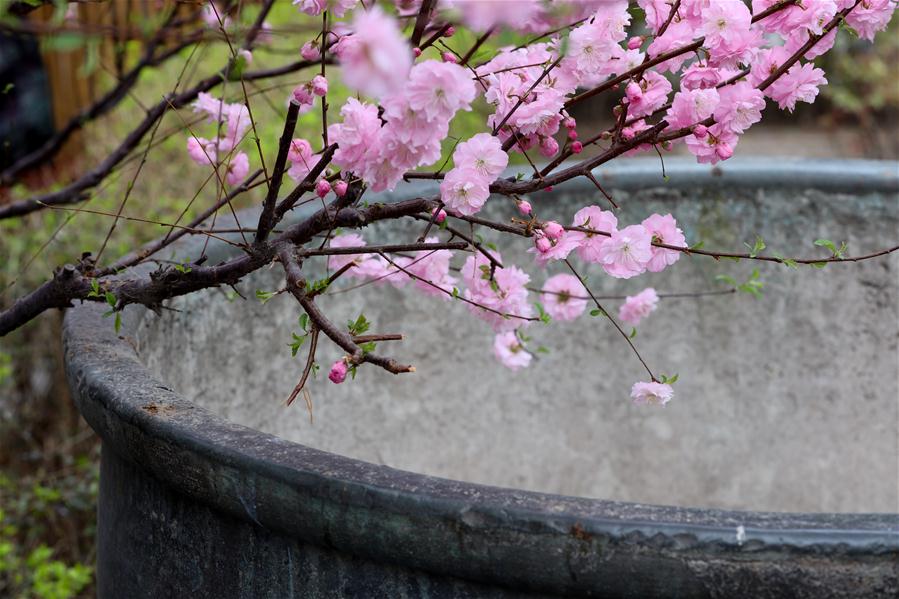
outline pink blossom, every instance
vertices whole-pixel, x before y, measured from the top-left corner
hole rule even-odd
[[[583,145],[580,141],[576,141],[571,144],[571,149],[572,153],[576,154],[580,154],[583,150]]]
[[[692,43],[697,33],[693,25],[687,20],[673,21],[663,35],[654,39],[647,49],[647,55],[653,58],[682,48]],[[689,57],[689,53],[683,53],[662,63],[656,67],[660,71],[666,71],[677,72]]]
[[[428,295],[437,296],[447,300],[451,299],[450,295],[457,280],[449,274],[452,255],[451,250],[423,250],[413,253],[412,258],[404,268],[410,273],[415,276],[414,285],[424,293]],[[436,243],[440,240],[435,237],[430,237],[424,240],[428,243]]]
[[[302,47],[300,53],[303,59],[310,61],[315,61],[320,59],[321,55],[317,43],[313,41],[305,43]]]
[[[547,158],[555,156],[559,150],[559,143],[552,137],[543,137],[540,141],[540,154]]]
[[[674,396],[674,391],[670,385],[656,382],[638,382],[633,385],[631,393],[631,397],[634,403],[638,405],[659,405],[663,406],[671,400]]]
[[[325,179],[320,179],[316,184],[315,190],[318,197],[322,198],[326,197],[331,190],[331,186],[329,182]]]
[[[405,89],[409,104],[413,109],[423,111],[429,121],[438,118],[448,119],[460,109],[468,110],[475,96],[475,87],[470,75],[464,67],[454,64],[430,60],[416,64],[411,73]]]
[[[716,124],[709,128],[701,139],[695,135],[689,135],[685,139],[688,150],[696,156],[699,163],[715,164],[721,160],[725,160],[732,156],[739,139],[737,134],[720,123]]]
[[[332,14],[337,17],[343,17],[345,13],[352,9],[356,5],[358,0],[293,0],[293,4],[297,6],[304,13],[314,16],[321,14],[324,10],[328,10]]]
[[[454,168],[447,173],[440,186],[441,194],[441,199],[448,210],[466,216],[477,213],[482,208],[490,194],[488,184],[478,172],[471,169],[459,168]]]
[[[680,91],[676,93],[666,116],[669,125],[669,129],[674,130],[691,126],[712,116],[719,104],[719,93],[715,88],[709,89],[691,89]]]
[[[187,141],[187,148],[190,158],[199,165],[214,164],[217,159],[217,153],[214,144],[207,139],[190,136]]]
[[[861,38],[873,41],[876,33],[886,28],[896,8],[895,0],[864,0],[849,12],[846,17],[846,23],[856,31]],[[850,6],[855,3],[848,3]]]
[[[243,152],[239,152],[232,156],[228,164],[227,169],[226,181],[228,185],[235,186],[242,182],[246,177],[249,171],[249,162],[247,154]]]
[[[495,269],[493,281],[490,280],[491,264],[482,254],[478,253],[468,258],[464,264],[461,273],[467,287],[464,293],[464,297],[478,305],[468,305],[469,310],[479,318],[490,324],[495,332],[505,332],[513,330],[521,326],[522,322],[517,316],[526,318],[532,316],[533,308],[528,302],[528,292],[526,288],[530,278],[525,272],[514,266]],[[498,252],[493,252],[495,259],[502,260]],[[479,306],[486,307],[494,311],[485,310]],[[502,315],[511,315],[508,318]]]
[[[640,82],[631,82],[627,87],[628,117],[640,117],[650,115],[665,104],[668,96],[672,90],[672,86],[665,77],[654,71],[647,71]]]
[[[337,180],[333,186],[334,191],[337,197],[342,197],[346,194],[348,187],[347,181],[342,180]]]
[[[753,51],[760,46],[762,41],[759,33],[751,28],[751,14],[748,7],[741,2],[734,2],[730,0],[711,1],[709,7],[702,10],[703,25],[701,30],[705,37],[704,45],[709,51],[711,64],[733,67],[740,63],[747,63],[752,57]]]
[[[362,103],[354,98],[349,98],[340,111],[343,122],[328,126],[328,133],[331,141],[338,144],[338,149],[335,153],[333,160],[335,164],[347,170],[362,174],[367,166],[367,153],[377,138],[381,125],[377,107],[369,104]]]
[[[537,235],[535,238],[535,246],[527,251],[535,254],[535,261],[539,266],[544,267],[550,262],[556,260],[562,260],[568,257],[568,255],[578,247],[576,239],[573,238],[569,232],[563,232],[557,240],[553,240],[544,235]]]
[[[296,86],[292,92],[292,101],[300,107],[300,114],[303,114],[311,110],[314,104],[314,97],[311,82],[307,82]]]
[[[557,222],[553,221],[547,221],[542,228],[544,234],[549,240],[554,242],[559,240],[565,232],[564,228]]]
[[[762,118],[761,112],[766,107],[763,93],[746,81],[740,81],[735,84],[723,87],[719,90],[720,102],[715,110],[714,115],[717,122],[728,128],[735,133],[742,133]]]
[[[695,62],[685,69],[681,75],[680,84],[682,89],[686,90],[714,88],[722,81],[721,70],[715,67],[711,67],[704,63],[700,62]]]
[[[442,53],[441,57],[443,61],[448,63],[457,64],[458,60],[454,54],[449,51]]]
[[[574,320],[584,312],[587,306],[586,291],[582,283],[577,277],[567,274],[558,274],[547,279],[542,289],[541,301],[547,312],[552,318],[562,321],[569,321]]]
[[[527,201],[522,200],[518,204],[518,208],[520,213],[525,216],[530,216],[532,213],[532,208],[531,204]]]
[[[652,234],[642,225],[631,225],[615,232],[601,245],[599,253],[599,261],[608,275],[618,278],[630,278],[646,271],[646,266],[652,258],[651,244]]]
[[[300,138],[292,140],[288,153],[288,161],[292,164],[287,173],[293,180],[299,182],[303,181],[312,168],[316,165],[318,161],[314,156],[311,145],[307,140]]]
[[[311,82],[311,88],[313,94],[320,97],[325,96],[328,92],[328,81],[324,76],[320,75],[316,75]]]
[[[598,206],[592,205],[583,208],[576,212],[571,225],[611,234],[617,231],[617,219],[613,213],[603,210]],[[589,233],[577,231],[570,231],[566,234],[577,244],[577,253],[582,260],[592,263],[598,263],[600,259],[600,248],[609,237],[595,233]]]
[[[653,242],[679,247],[686,247],[686,238],[671,214],[662,215],[654,214],[645,219],[642,224],[651,235]],[[659,272],[678,261],[681,255],[680,251],[655,246],[651,246],[652,257],[647,266],[648,272]]]
[[[432,211],[432,215],[434,216],[434,220],[437,224],[441,224],[446,220],[447,212],[443,209],[439,209],[441,210]]]
[[[496,137],[486,133],[479,133],[468,140],[459,144],[453,154],[453,161],[456,168],[473,170],[480,174],[488,183],[492,183],[502,172],[508,164],[508,156],[502,149],[502,144]]]
[[[514,371],[527,367],[531,363],[532,355],[522,345],[514,331],[496,334],[493,348],[495,357],[505,366]]]
[[[811,63],[806,63],[802,65],[795,64],[787,72],[768,87],[766,93],[777,102],[780,108],[793,111],[797,101],[812,103],[818,95],[819,86],[827,84],[827,80],[824,75],[824,71],[816,67]]]
[[[376,5],[367,10],[356,11],[352,24],[352,35],[341,37],[334,49],[340,59],[344,82],[352,89],[377,97],[381,97],[403,86],[409,73],[412,63],[412,53],[394,18],[387,15]]]
[[[336,384],[339,384],[345,381],[348,370],[347,364],[343,358],[334,362],[331,367],[328,377],[330,381]]]
[[[635,327],[639,325],[640,321],[656,309],[659,298],[655,290],[651,287],[646,289],[634,296],[627,296],[625,301],[621,306],[619,310],[619,319]]]
[[[358,254],[344,254],[332,255],[328,257],[328,268],[336,272],[349,264],[355,265],[347,271],[347,276],[359,278],[369,278],[367,273],[371,270],[365,268],[367,262],[376,262],[372,254],[362,253]],[[336,248],[353,248],[357,247],[362,248],[366,245],[365,241],[361,235],[353,233],[345,233],[333,237],[329,243],[329,247]]]

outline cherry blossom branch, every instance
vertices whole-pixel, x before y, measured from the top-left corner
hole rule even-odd
[[[645,369],[653,382],[657,382],[657,380],[646,362],[634,345],[630,337],[620,326],[608,311],[605,310],[587,284],[584,278],[576,270],[566,257],[563,261],[575,277],[577,277],[601,314],[606,317],[625,340],[631,349]]]
[[[278,249],[278,255],[287,275],[287,288],[308,315],[312,324],[319,329],[336,344],[349,354],[350,364],[357,365],[363,363],[369,363],[380,367],[394,374],[410,373],[415,371],[414,366],[402,364],[391,358],[380,356],[371,352],[365,352],[349,333],[341,329],[328,319],[306,292],[306,286],[305,281],[302,277],[299,265],[289,246],[283,245]]]
[[[430,19],[431,13],[433,8],[436,3],[436,0],[423,0],[415,22],[413,32],[410,39],[410,43],[413,48],[418,47],[425,29]]]
[[[271,176],[267,193],[263,203],[263,208],[259,217],[255,239],[256,243],[264,242],[275,223],[275,213],[277,197],[286,167],[287,160],[300,109],[300,105],[292,99],[289,104],[283,130],[279,142],[278,152]]]

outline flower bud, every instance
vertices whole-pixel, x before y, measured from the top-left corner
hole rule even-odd
[[[521,214],[529,217],[532,213],[532,208],[531,204],[527,201],[522,201],[518,203],[518,208]]]
[[[339,384],[345,381],[348,370],[345,360],[341,359],[333,363],[328,376],[329,380],[335,384]]]
[[[443,35],[443,37],[449,38],[456,34],[456,30],[453,26],[449,26],[451,27],[448,27]]]
[[[562,124],[565,128],[569,129],[573,129],[576,128],[576,120],[572,117],[568,117],[563,120]]]
[[[541,253],[546,253],[552,249],[552,244],[548,238],[544,236],[538,236],[535,241],[535,246],[537,250]]]
[[[561,237],[564,232],[564,228],[557,222],[553,221],[547,221],[542,228],[545,235],[548,238],[552,241],[558,241]]]
[[[309,84],[302,84],[293,89],[292,97],[295,102],[302,107],[303,106],[311,106],[314,100]]]
[[[312,61],[319,60],[321,56],[318,47],[316,43],[310,42],[306,42],[302,47],[300,53],[303,59],[308,61]]]
[[[643,42],[643,38],[638,36],[634,36],[629,39],[627,43],[627,48],[630,50],[634,50],[640,47]]]
[[[458,61],[456,57],[453,53],[449,52],[443,52],[442,57],[443,61],[447,63],[456,64]]]
[[[329,182],[325,179],[320,179],[317,183],[315,189],[316,193],[319,197],[323,199],[331,190],[331,186]]]
[[[420,48],[416,47],[414,48],[413,49],[413,56],[417,58],[421,56],[422,52],[422,51]]]
[[[726,160],[733,156],[734,151],[728,144],[724,143],[720,143],[716,146],[715,151],[718,157],[722,160]]]
[[[693,135],[698,139],[703,139],[707,136],[708,132],[707,128],[703,125],[699,124],[693,128]]]
[[[325,96],[328,92],[328,82],[326,78],[321,75],[316,75],[312,80],[311,85],[313,94],[320,97]]]
[[[447,212],[443,209],[439,209],[434,217],[434,221],[438,224],[442,224],[445,220],[447,216]]]
[[[333,184],[333,189],[335,193],[338,197],[342,197],[346,194],[348,187],[347,181],[342,180],[338,180]]]
[[[567,134],[568,138],[568,139],[572,141],[577,140],[578,136],[577,130],[573,129],[569,129]]]
[[[555,156],[559,149],[559,145],[553,137],[545,137],[540,140],[540,153],[545,157],[550,157]]]
[[[252,53],[246,49],[242,49],[238,51],[238,56],[243,57],[245,65],[249,65],[252,63],[253,57]]]
[[[578,141],[574,141],[571,145],[571,150],[574,154],[578,154],[582,152],[583,150],[583,145],[582,143]]]

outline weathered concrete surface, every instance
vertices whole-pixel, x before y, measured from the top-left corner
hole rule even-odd
[[[297,367],[259,352],[268,344],[284,353],[282,329],[246,326],[248,313],[211,294],[206,307],[213,318],[199,318],[200,306],[187,299],[177,320],[149,318],[139,309],[128,309],[120,336],[103,317],[102,305],[86,305],[67,312],[65,330],[67,376],[80,412],[103,439],[97,570],[100,599],[190,597],[574,597],[820,599],[829,597],[893,598],[899,594],[899,522],[895,513],[768,513],[652,505],[504,489],[403,471],[301,445],[221,418],[196,404],[204,402],[219,413],[244,414],[245,421],[274,422],[303,411],[275,411],[276,382],[264,379],[297,374]],[[806,437],[815,427],[842,445],[842,454],[859,456],[858,470],[872,460],[863,460],[858,444],[889,463],[891,450],[882,443],[888,423],[852,442],[803,387],[781,372],[779,386],[765,382],[770,397],[731,405],[748,384],[720,384],[721,348],[738,353],[742,345],[723,338],[716,345],[707,339],[718,330],[694,315],[694,326],[709,329],[696,346],[665,340],[680,360],[696,359],[699,381],[719,393],[717,403],[694,392],[661,413],[631,411],[616,382],[628,364],[616,361],[618,339],[602,339],[600,330],[579,344],[561,335],[554,339],[583,360],[548,358],[555,369],[533,379],[497,378],[498,367],[484,360],[483,331],[446,326],[445,304],[408,303],[409,315],[394,308],[370,313],[380,330],[401,326],[440,347],[408,346],[403,351],[426,368],[425,385],[411,381],[417,392],[378,390],[371,399],[351,395],[365,388],[361,379],[332,395],[334,388],[316,389],[318,428],[310,429],[319,437],[330,431],[340,438],[314,439],[309,427],[291,429],[309,442],[337,443],[366,452],[364,444],[346,442],[346,436],[370,441],[374,452],[417,451],[424,471],[443,468],[469,477],[575,486],[584,472],[606,494],[660,493],[642,469],[664,477],[670,490],[662,502],[679,503],[684,498],[708,497],[732,483],[725,478],[705,496],[687,487],[699,480],[696,468],[715,468],[709,453],[727,453],[733,443],[746,443],[740,425],[716,432],[720,441],[694,454],[689,434],[709,440],[707,429],[748,417],[758,439],[746,450],[749,473],[761,471],[754,453],[766,454],[775,469],[798,459],[811,472],[801,446],[782,432],[766,433],[752,418],[769,423],[785,418]],[[802,215],[824,213],[850,224],[874,221],[873,237],[895,217],[896,164],[854,164],[849,176],[814,168],[733,167],[702,184],[726,183],[728,190],[763,177],[767,183],[882,194],[864,199],[853,221],[843,208],[855,201],[850,196],[813,193],[795,197]],[[848,374],[884,420],[896,417],[881,392],[889,386],[867,387],[857,361]],[[697,203],[665,194],[666,201],[682,204],[684,218],[716,223],[710,208],[730,205],[714,196]],[[456,347],[464,368],[448,373],[432,355],[446,344]],[[802,392],[791,410],[806,412],[804,421],[778,403],[762,403],[791,385]],[[605,172],[611,188],[645,187],[645,176]],[[601,433],[575,444],[584,426],[558,414],[569,409],[590,422]],[[831,491],[804,481],[782,481],[789,490],[775,499],[800,497],[794,490]],[[874,302],[885,292],[879,270],[857,271],[870,279]],[[741,205],[742,223],[760,220],[743,207],[766,201],[750,191]],[[881,501],[887,488],[881,481],[854,477]],[[661,415],[676,429],[665,446],[657,432]],[[772,360],[774,349],[754,353],[741,367]],[[757,325],[767,321],[752,303],[739,306]],[[813,329],[821,324],[807,309],[792,317]],[[674,172],[668,192],[697,182]],[[765,493],[742,495],[739,500],[755,508]],[[881,328],[869,325],[872,334],[889,332],[890,302]],[[843,296],[853,290],[853,278],[836,279]],[[494,381],[490,397],[477,396],[479,383]],[[800,366],[809,366],[806,346],[794,349]],[[834,494],[856,506],[862,493]],[[683,335],[662,320],[658,334]],[[730,322],[713,321],[732,334],[744,332]],[[141,359],[168,371],[155,377]],[[258,408],[237,410],[236,396]],[[355,316],[352,304],[329,307]],[[631,205],[662,200],[630,196]],[[790,231],[788,218],[767,222]],[[643,445],[656,445],[656,453],[643,456]],[[896,350],[894,337],[878,355]],[[780,456],[764,444],[783,443]],[[786,346],[795,340],[781,333],[776,339]],[[795,289],[796,284],[779,282],[775,289]],[[600,411],[617,426],[589,414]],[[659,472],[657,463],[669,464],[671,472]],[[835,459],[821,444],[822,459]],[[262,345],[253,347],[245,339],[256,338]]]
[[[607,322],[587,316],[571,325],[532,326],[528,333],[552,351],[520,374],[507,371],[491,356],[492,332],[461,305],[379,285],[321,298],[320,305],[339,323],[364,311],[377,332],[403,332],[407,341],[385,345],[382,350],[417,367],[415,375],[395,377],[372,367],[362,367],[356,380],[334,387],[321,376],[310,384],[314,405],[314,424],[300,401],[288,409],[282,403],[300,376],[304,354],[292,359],[287,345],[300,311],[293,300],[281,295],[262,307],[257,301],[228,301],[219,290],[176,301],[181,312],[147,316],[136,338],[142,360],[178,392],[229,420],[313,447],[405,470],[494,485],[636,502],[762,510],[870,512],[899,512],[899,304],[899,255],[863,263],[794,271],[780,266],[760,266],[766,297],[732,296],[666,300],[641,327],[635,343],[658,372],[680,373],[676,399],[665,409],[634,406],[627,400],[630,385],[644,376],[637,362]],[[655,162],[635,176],[607,170],[606,183],[622,208],[618,221],[629,225],[656,211],[675,213],[690,242],[705,241],[705,247],[734,250],[762,234],[770,249],[791,256],[824,256],[813,239],[846,240],[853,255],[894,245],[899,235],[899,202],[895,186],[872,190],[872,177],[782,164],[777,189],[759,189],[759,172],[724,163],[721,177],[691,178],[708,168],[669,163],[669,182],[662,180]],[[684,258],[666,272],[621,282],[585,268],[597,294],[631,294],[652,285],[661,293],[718,289],[718,273],[745,280],[756,264]],[[603,203],[588,182],[533,199],[540,216],[565,221],[585,202]],[[364,233],[368,240],[403,242],[417,238],[422,224],[407,220]],[[284,279],[276,267],[241,286],[244,296],[281,287]],[[536,284],[562,270],[557,264],[544,273],[530,266],[524,254],[509,248],[505,259],[529,269]],[[512,206],[494,198],[485,216],[502,219],[514,214]],[[342,354],[325,340],[318,359],[325,367]],[[896,177],[896,163],[881,163],[867,171]],[[606,304],[617,313],[617,300]]]

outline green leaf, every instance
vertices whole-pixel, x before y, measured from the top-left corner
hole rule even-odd
[[[256,298],[263,304],[264,304],[275,296],[278,292],[272,292],[261,290],[256,290],[255,293]]]
[[[115,295],[111,292],[107,291],[104,296],[107,303],[110,307],[115,308],[117,300],[116,299]]]
[[[545,354],[549,354],[550,350],[546,347],[541,345],[536,350],[537,353]]]
[[[359,317],[355,321],[348,321],[347,326],[351,335],[356,336],[364,334],[370,327],[370,323],[363,314],[360,313]]]
[[[2,93],[4,95],[6,95],[15,88],[15,84],[11,83],[7,83],[4,87]]]
[[[536,309],[537,309],[540,321],[545,324],[549,324],[552,319],[550,315],[546,312],[544,306],[540,302],[536,302],[535,305]]]
[[[603,316],[607,316],[607,315],[604,310],[597,308],[590,311],[590,316],[594,317]]]
[[[704,241],[701,240],[699,241],[688,248],[690,250],[696,250],[701,249],[704,245]]]
[[[115,315],[114,328],[116,333],[119,333],[121,326],[122,322],[121,317],[121,312],[116,312]]]
[[[307,335],[297,335],[296,333],[292,333],[293,341],[292,343],[288,344],[292,351],[292,356],[296,356],[298,352],[307,339]]]
[[[298,319],[299,325],[304,331],[308,331],[308,322],[309,318],[307,313],[302,313]]]
[[[750,257],[753,258],[757,257],[760,253],[762,251],[767,247],[764,241],[761,237],[757,235],[754,245],[750,246],[750,245],[744,242],[744,246],[746,246],[750,251]]]
[[[637,336],[637,330],[636,328],[632,328],[632,332],[630,333],[629,338],[633,339],[634,338]]]
[[[364,343],[360,344],[359,348],[363,350],[363,354],[369,354],[375,351],[376,347],[376,342],[371,341]]]

